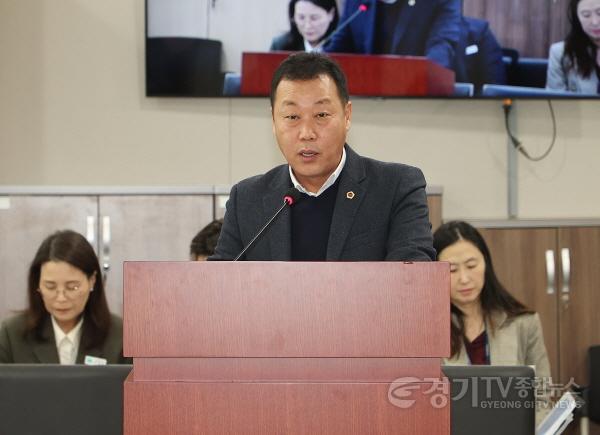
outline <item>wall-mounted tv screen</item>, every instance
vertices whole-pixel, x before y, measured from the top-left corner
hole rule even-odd
[[[146,96],[225,97],[267,95],[270,75],[279,63],[293,51],[322,51],[337,59],[347,74],[351,94],[365,96],[408,97],[492,98],[518,97],[539,98],[596,98],[600,91],[600,63],[596,54],[600,43],[600,30],[597,25],[600,8],[599,0],[253,0],[146,0]]]

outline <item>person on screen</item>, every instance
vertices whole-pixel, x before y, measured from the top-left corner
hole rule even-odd
[[[346,144],[346,137],[351,124],[352,104],[349,98],[345,75],[337,63],[324,54],[300,52],[291,55],[279,65],[272,78],[270,99],[273,131],[280,149],[287,162],[261,175],[246,179],[233,186],[227,203],[223,226],[214,256],[210,260],[233,260],[281,206],[285,195],[292,186],[301,192],[300,199],[294,206],[285,208],[270,227],[244,256],[244,260],[261,261],[271,260],[282,261],[379,261],[383,260],[428,261],[435,259],[425,191],[425,179],[420,169],[396,163],[385,163],[360,156]]]
[[[546,87],[548,89],[569,91],[584,94],[595,95],[600,94],[600,0],[570,0],[568,6],[568,17],[570,24],[570,29],[565,40],[553,44],[550,48]]]
[[[425,56],[442,66],[450,69],[454,69],[457,44],[459,40],[461,20],[461,0],[347,0],[340,20],[342,24],[364,5],[367,9],[358,15],[350,24],[334,34],[330,42],[325,45],[325,51],[332,52],[367,54],[389,54],[419,56]]]
[[[550,366],[544,341],[542,327],[538,314],[524,305],[511,295],[500,282],[495,274],[489,249],[480,233],[468,223],[461,221],[451,221],[440,226],[434,233],[434,247],[439,261],[446,261],[450,263],[451,335],[451,357],[445,360],[445,364],[456,365],[476,364],[499,365],[528,365],[535,366],[537,379],[550,379]]]
[[[339,17],[336,0],[290,0],[288,10],[290,29],[289,31],[273,39],[270,49],[272,51],[311,51],[336,28]]]
[[[82,235],[71,230],[57,231],[45,239],[38,249],[29,269],[28,282],[28,308],[22,313],[3,322],[0,328],[0,363],[114,364],[129,362],[122,356],[122,320],[111,314],[107,305],[99,262],[93,248]]]
[[[487,21],[469,17],[461,17],[461,32],[458,47],[456,73],[456,81],[470,83],[474,85],[476,93],[480,93],[484,84],[506,84],[506,69],[502,57],[502,48],[491,30]]]
[[[222,218],[211,222],[198,232],[192,240],[190,247],[190,260],[195,261],[205,261],[209,256],[213,255],[216,247],[223,223]]]

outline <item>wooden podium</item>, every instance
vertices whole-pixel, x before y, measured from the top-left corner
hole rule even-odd
[[[385,55],[364,55],[332,53],[328,55],[339,63],[346,75],[350,94],[356,96],[384,96],[388,97],[407,96],[447,96],[452,95],[454,91],[455,73],[424,57]],[[241,94],[245,96],[268,96],[270,92],[270,86],[273,73],[281,62],[291,54],[290,52],[243,52],[242,57],[241,86]]]
[[[382,263],[212,262],[126,262],[124,268],[124,354],[133,357],[133,370],[124,385],[124,434],[389,434],[448,434],[450,426],[449,385],[441,377],[440,358],[449,355],[450,334],[449,267],[444,263]]]

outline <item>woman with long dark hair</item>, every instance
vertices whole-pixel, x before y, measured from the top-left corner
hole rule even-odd
[[[549,89],[570,91],[585,94],[600,94],[600,0],[570,0],[567,13],[570,24],[570,30],[565,40],[554,44],[550,47],[546,87]]]
[[[290,30],[284,34],[273,39],[271,47],[271,51],[311,51],[324,39],[331,34],[336,27],[339,19],[339,15],[337,7],[336,0],[292,0],[289,2],[288,13],[290,25]]]
[[[434,246],[438,254],[438,260],[450,262],[451,280],[451,356],[446,362],[450,364],[527,365],[536,366],[536,376],[540,378],[550,378],[550,367],[544,342],[541,323],[538,314],[521,303],[508,292],[500,282],[495,274],[489,250],[483,238],[477,230],[466,222],[452,221],[441,226],[434,234]]]
[[[68,230],[56,232],[45,239],[40,246],[30,266],[28,278],[28,308],[22,313],[5,321],[0,329],[0,363],[49,363],[72,364],[83,363],[98,364],[127,362],[122,356],[122,320],[110,313],[107,303],[98,259],[91,245],[81,234]]]

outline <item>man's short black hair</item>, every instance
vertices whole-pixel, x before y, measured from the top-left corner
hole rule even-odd
[[[320,53],[308,52],[300,52],[291,55],[282,62],[274,73],[271,84],[270,98],[271,106],[273,107],[277,87],[282,80],[301,81],[313,80],[317,78],[321,75],[327,75],[335,82],[341,102],[345,106],[349,99],[346,77],[338,63],[326,55]]]
[[[190,247],[190,255],[192,259],[196,259],[198,256],[203,257],[207,257],[213,255],[218,241],[223,223],[223,219],[219,219],[213,221],[206,226],[199,232],[196,235],[192,240]]]

